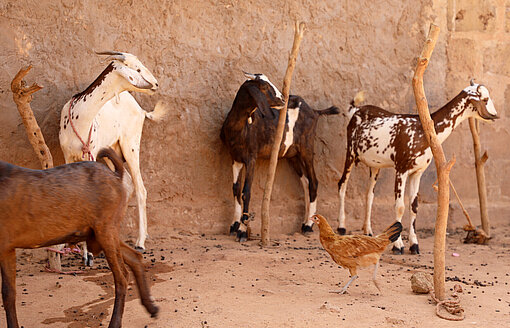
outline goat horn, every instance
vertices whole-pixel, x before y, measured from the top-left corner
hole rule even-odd
[[[244,75],[248,78],[253,80],[254,79],[256,78],[256,74],[254,74],[243,71]]]
[[[106,55],[110,56],[106,58],[105,61],[107,62],[111,60],[118,60],[123,62],[126,58],[124,54],[125,53],[120,52],[110,51],[105,51],[103,52],[96,52],[96,54],[101,55]]]
[[[110,55],[108,56],[117,55],[123,55],[123,53],[122,52],[112,51],[99,51],[101,52],[95,51],[96,54],[101,55]]]
[[[475,79],[471,79],[470,81],[470,85],[473,86],[475,85],[474,80]]]

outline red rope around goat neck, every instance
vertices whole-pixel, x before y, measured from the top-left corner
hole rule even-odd
[[[93,123],[92,123],[89,131],[87,143],[85,143],[78,133],[72,121],[71,116],[71,110],[74,104],[74,99],[72,99],[68,109],[69,121],[74,132],[82,144],[82,158],[83,160],[85,154],[89,154],[89,160],[94,161],[94,158],[91,152],[90,147],[91,134],[93,125]]]

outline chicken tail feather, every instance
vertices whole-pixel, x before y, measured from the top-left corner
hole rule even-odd
[[[395,242],[399,237],[402,231],[402,224],[399,222],[397,221],[394,223],[385,230],[384,231],[381,235],[385,235],[391,242]]]

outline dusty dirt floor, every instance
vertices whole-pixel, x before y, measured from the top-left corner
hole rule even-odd
[[[307,237],[300,234],[273,236],[273,247],[262,249],[256,235],[248,243],[240,244],[227,235],[195,235],[190,233],[161,231],[151,238],[144,256],[153,294],[161,311],[158,319],[151,319],[139,303],[135,285],[131,282],[123,322],[125,327],[405,327],[507,327],[510,322],[510,258],[507,253],[510,243],[510,223],[502,221],[494,230],[494,237],[488,246],[462,244],[464,233],[460,229],[447,236],[447,296],[455,284],[462,285],[461,304],[465,310],[466,320],[459,322],[446,321],[437,317],[429,296],[412,294],[409,277],[416,271],[432,272],[432,257],[433,231],[419,231],[421,255],[393,256],[388,249],[382,257],[379,280],[383,294],[379,295],[371,280],[371,268],[361,270],[359,279],[352,284],[347,295],[328,293],[349,281],[348,271],[335,265],[320,245],[317,231]],[[45,252],[19,250],[18,256],[17,303],[19,322],[25,327],[65,327],[74,328],[107,326],[113,306],[113,279],[104,259],[98,258],[94,267],[77,276],[58,275],[42,271]],[[65,270],[80,268],[80,259],[71,255],[64,258]],[[0,312],[0,326],[5,326],[5,312]]]

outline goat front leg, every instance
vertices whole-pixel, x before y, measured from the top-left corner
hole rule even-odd
[[[418,205],[418,194],[420,182],[423,171],[414,173],[410,176],[409,180],[409,191],[410,213],[410,221],[409,240],[411,245],[410,250],[411,254],[420,254],[418,240],[416,234],[416,227],[415,227]]]
[[[233,187],[234,205],[234,215],[232,223],[230,227],[230,235],[235,235],[239,229],[240,224],[242,215],[241,194],[241,172],[244,164],[240,162],[233,161],[232,167],[233,173]]]
[[[134,250],[123,242],[121,242],[121,250],[123,259],[125,263],[129,266],[133,273],[136,281],[141,301],[142,304],[151,315],[151,317],[156,317],[160,309],[154,304],[154,299],[150,293],[150,288],[146,278],[144,269],[142,261],[142,255],[138,252]]]
[[[302,184],[303,189],[304,193],[305,209],[304,221],[301,228],[301,233],[305,234],[313,232],[313,221],[310,220],[311,216],[310,215],[310,180],[304,172],[304,166],[302,162],[300,157],[296,156],[288,159],[290,164],[294,169],[299,177]],[[313,212],[312,217],[314,213]]]
[[[404,196],[406,181],[408,176],[408,172],[404,172],[404,173],[397,171],[395,181],[395,203],[396,221],[401,222],[405,209],[404,200]],[[397,255],[404,254],[404,246],[401,235],[394,243],[392,250],[393,254]]]
[[[237,234],[236,240],[240,242],[244,242],[248,240],[248,229],[247,225],[250,217],[249,210],[249,206],[251,195],[251,187],[254,175],[255,165],[255,160],[250,160],[246,165],[246,173],[244,185],[242,198],[243,202],[243,211],[239,228]]]
[[[2,294],[3,306],[6,313],[7,328],[19,328],[16,311],[16,286],[15,282],[16,278],[16,259],[15,250],[11,250],[4,253],[0,254],[0,266],[2,278]]]
[[[338,183],[340,204],[339,214],[338,221],[339,226],[338,226],[337,230],[340,235],[346,235],[345,220],[345,197],[346,193],[347,185],[352,168],[354,164],[354,158],[352,154],[348,148],[345,161],[344,170],[342,176]]]
[[[379,168],[370,168],[370,180],[369,185],[367,189],[365,213],[365,219],[363,227],[364,234],[369,236],[373,236],[373,232],[371,226],[371,212],[373,201],[374,195],[374,191],[377,180],[380,170]]]

